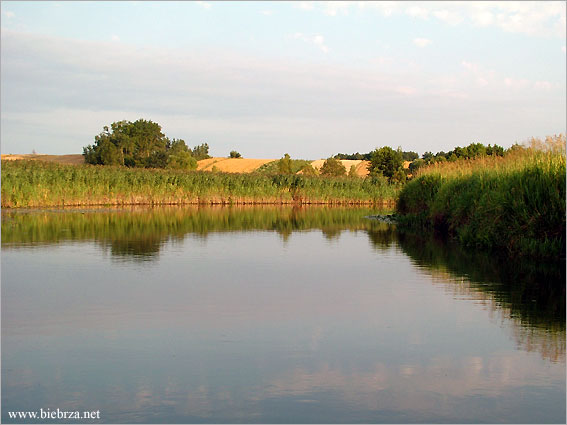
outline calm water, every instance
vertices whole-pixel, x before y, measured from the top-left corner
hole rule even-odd
[[[100,410],[101,422],[242,422],[253,423],[460,422],[565,423],[565,264],[510,263],[479,253],[467,252],[434,240],[398,235],[394,227],[364,217],[377,211],[365,209],[291,208],[156,208],[152,209],[2,212],[2,422],[11,422],[8,411],[70,410]]]

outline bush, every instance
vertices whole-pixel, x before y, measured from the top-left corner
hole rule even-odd
[[[323,176],[336,176],[334,177],[344,176],[346,173],[346,169],[344,165],[340,161],[336,159],[331,157],[326,160],[323,164],[320,170],[320,174]]]
[[[241,154],[238,152],[234,150],[230,152],[229,157],[232,158],[241,158]]]

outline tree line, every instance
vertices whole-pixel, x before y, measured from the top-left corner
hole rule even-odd
[[[133,122],[124,120],[112,123],[110,127],[104,126],[103,131],[95,137],[94,143],[83,148],[84,161],[89,164],[116,165],[130,167],[159,168],[193,170],[197,168],[197,161],[209,158],[209,145],[205,143],[189,148],[183,139],[170,139],[163,133],[160,125],[150,120],[139,119]],[[372,177],[386,177],[390,183],[403,183],[421,167],[439,162],[454,161],[492,155],[503,156],[505,151],[500,145],[486,146],[481,143],[472,143],[465,147],[457,147],[448,152],[426,152],[420,157],[416,151],[404,151],[385,146],[363,154],[358,152],[351,154],[339,153],[327,159],[318,171],[306,160],[293,160],[287,153],[278,161],[262,170],[266,173],[291,174],[301,173],[305,175],[338,176],[358,177],[354,164],[348,171],[339,160],[365,160],[370,162],[368,169]],[[229,153],[229,158],[242,158],[241,154],[234,150]],[[409,168],[404,168],[404,161],[410,162]]]

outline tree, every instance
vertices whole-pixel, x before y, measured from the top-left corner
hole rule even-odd
[[[311,164],[307,164],[302,167],[301,170],[300,169],[302,175],[309,176],[315,176],[317,175],[317,171]]]
[[[292,174],[292,164],[291,159],[288,153],[286,153],[278,162],[278,172],[282,174]]]
[[[96,136],[94,144],[84,147],[83,154],[86,163],[108,165],[121,165],[132,167],[196,169],[196,160],[191,156],[191,151],[182,139],[174,139],[170,141],[162,132],[160,125],[151,121],[140,119],[134,122],[122,120],[112,123],[110,127],[104,126],[102,132]],[[208,145],[200,145],[200,153],[208,153]]]
[[[209,146],[207,143],[203,143],[200,145],[198,145],[194,147],[192,153],[193,157],[197,160],[207,159],[211,157],[209,156],[208,152],[209,150]]]
[[[238,152],[234,150],[230,152],[229,157],[232,158],[241,158],[241,154]]]
[[[355,178],[353,177],[358,177],[358,175],[356,171],[356,167],[353,163],[350,168],[348,173],[348,177],[350,177]]]
[[[419,156],[416,152],[412,151],[404,151],[403,153],[402,151],[403,160],[406,161],[413,161],[419,158]]]
[[[197,160],[192,157],[191,150],[187,146],[184,140],[180,139],[173,139],[169,147],[168,151],[168,155],[166,168],[172,169],[189,170],[197,168]]]
[[[369,168],[370,173],[373,174],[383,175],[389,179],[389,181],[396,180],[393,178],[397,171],[403,171],[403,157],[400,149],[395,150],[390,147],[386,146],[372,152]]]
[[[103,131],[99,135],[95,136],[95,141],[93,145],[89,145],[83,149],[83,154],[87,163],[96,164],[102,164],[106,165],[111,164],[133,166],[148,166],[148,161],[152,162],[159,157],[158,152],[165,153],[168,145],[169,141],[162,132],[159,124],[142,119],[133,122],[125,121],[125,120],[112,123],[110,129],[107,125],[103,127]],[[148,159],[153,156],[152,160]]]
[[[340,161],[336,159],[331,157],[326,160],[323,164],[320,170],[320,174],[324,176],[344,176],[346,173],[346,169],[344,165]]]

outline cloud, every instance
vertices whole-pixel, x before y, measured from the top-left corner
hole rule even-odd
[[[462,16],[457,12],[444,9],[442,10],[438,10],[433,12],[433,16],[442,21],[450,25],[454,26],[460,24],[463,20]]]
[[[7,18],[12,18],[16,16],[14,12],[10,11],[5,11],[4,14]]]
[[[195,5],[196,4],[204,8],[205,9],[209,9],[213,6],[212,5],[210,2],[202,1],[195,1]]]
[[[298,39],[310,44],[312,44],[319,48],[319,49],[325,53],[328,53],[329,50],[328,46],[325,45],[323,36],[319,34],[313,35],[312,36],[304,35],[303,33],[297,32],[292,35],[293,39]]]
[[[351,9],[355,8],[378,12],[385,17],[400,15],[406,15],[415,18],[427,19],[431,16],[451,26],[465,24],[476,27],[497,27],[506,32],[519,33],[541,37],[566,37],[566,7],[565,2],[553,1],[475,1],[453,2],[397,2],[393,1],[363,2],[316,2],[302,3],[293,6],[310,10],[316,9],[327,15],[348,14]]]
[[[112,35],[111,39],[114,41],[120,41],[120,37],[119,36],[114,34],[115,35]]]
[[[410,16],[425,19],[427,19],[429,15],[429,11],[427,9],[417,6],[413,6],[408,8],[404,11]]]
[[[339,13],[348,14],[351,6],[350,2],[346,1],[329,1],[325,2],[324,13],[330,16],[335,16]]]
[[[296,8],[298,8],[304,10],[313,10],[314,8],[314,4],[313,2],[305,1],[299,1],[301,2],[293,3],[293,7]]]
[[[507,77],[503,79],[504,86],[508,88],[517,89],[521,89],[525,88],[529,86],[529,80],[521,78],[515,78]]]
[[[344,148],[344,138],[360,140],[359,150],[375,148],[376,137],[395,139],[407,149],[419,150],[415,140],[436,140],[430,150],[445,150],[459,143],[464,134],[483,140],[520,140],[530,135],[560,132],[565,126],[565,90],[545,90],[544,77],[540,77],[539,94],[536,98],[535,81],[528,81],[526,91],[510,90],[516,81],[503,82],[504,75],[499,76],[470,60],[462,61],[462,73],[431,76],[409,66],[388,67],[389,58],[380,59],[366,67],[292,60],[287,57],[267,59],[229,49],[220,49],[209,46],[190,50],[147,47],[141,50],[125,43],[73,40],[50,36],[19,33],[2,28],[2,107],[1,126],[2,148],[16,152],[36,150],[51,153],[76,152],[88,144],[104,125],[122,119],[146,118],[159,122],[169,136],[183,138],[191,143],[206,140],[213,147],[227,152],[236,145],[259,157],[280,157],[284,145],[291,155],[319,158],[322,151],[337,152]],[[295,33],[289,39],[305,42],[322,51],[327,41],[322,34]],[[439,115],[460,125],[453,127],[438,121]],[[408,117],[412,117],[411,131],[407,131]],[[502,115],[502,107],[511,113]],[[479,120],[487,123],[479,129]]]
[[[417,46],[421,48],[423,48],[431,44],[433,42],[429,39],[425,38],[415,38],[413,41],[413,43]]]
[[[266,16],[270,16],[273,15],[273,11],[269,10],[264,10],[260,11],[260,13]]]
[[[566,53],[566,46],[564,46],[566,45],[562,46],[562,49],[563,53]]]

